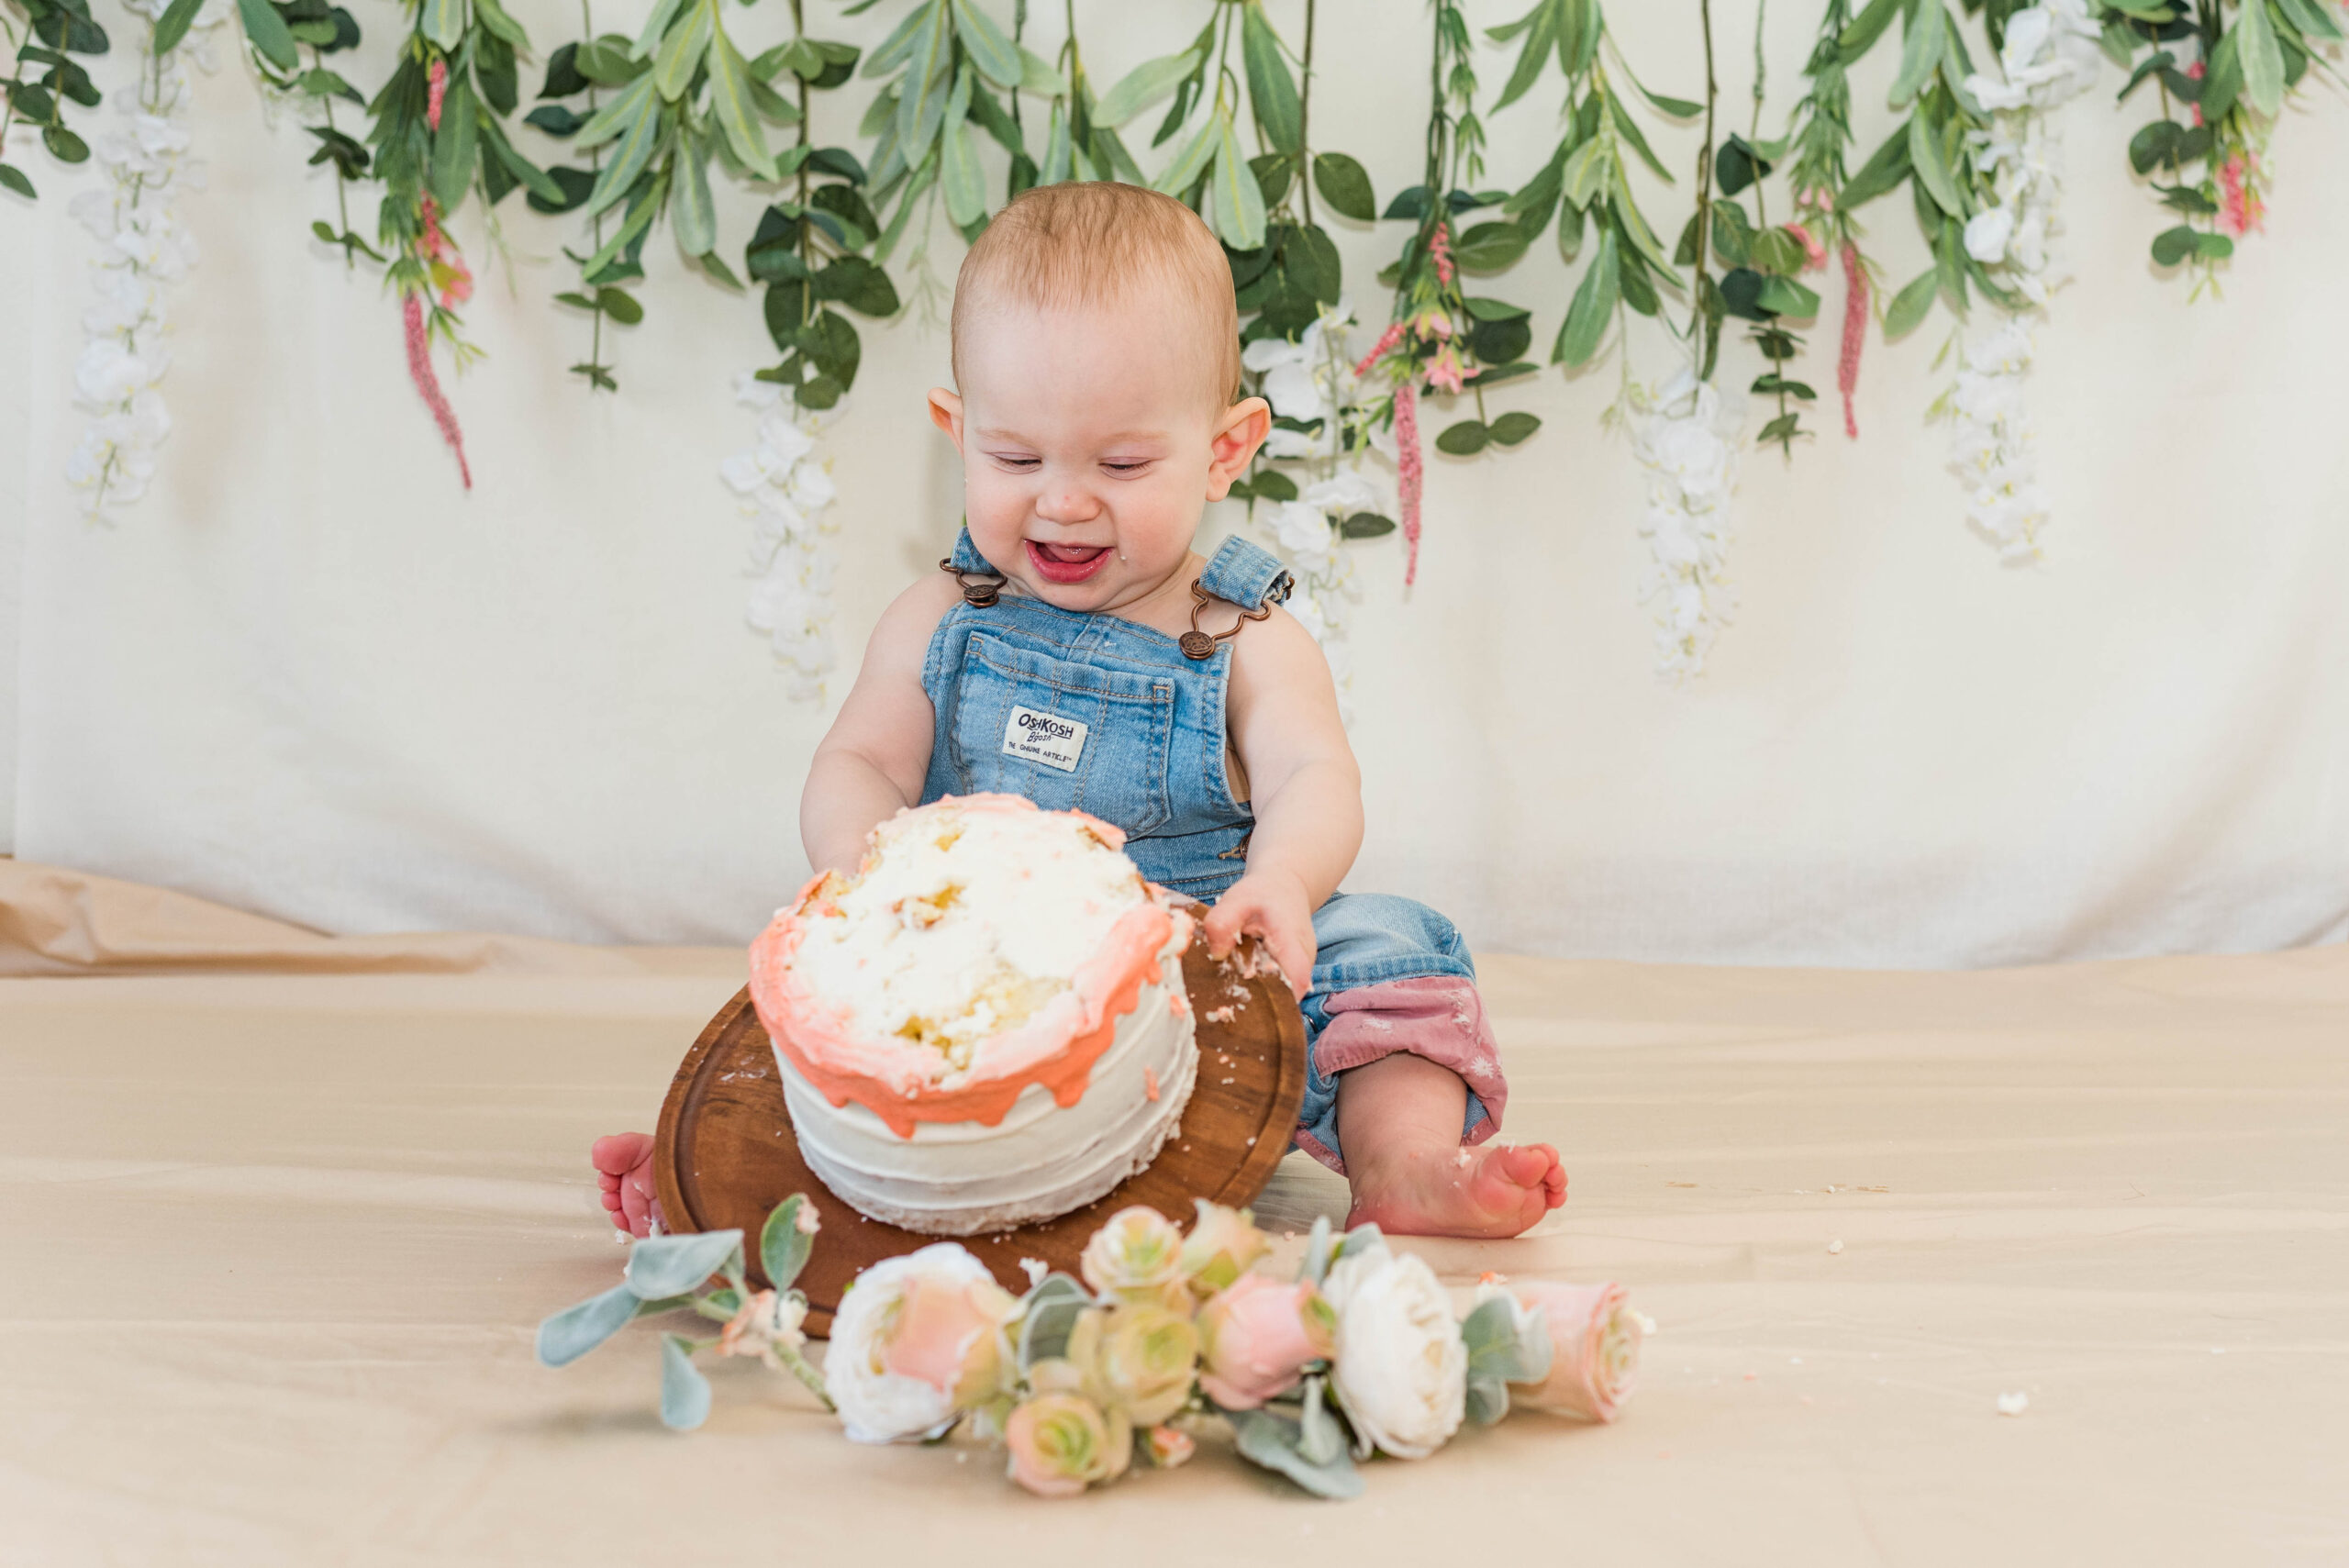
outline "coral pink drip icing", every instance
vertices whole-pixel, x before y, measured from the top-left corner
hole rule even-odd
[[[929,1081],[937,1060],[934,1051],[912,1042],[860,1036],[845,1011],[810,995],[790,963],[806,930],[803,916],[821,915],[829,906],[818,897],[828,874],[818,873],[751,947],[750,988],[760,1020],[793,1066],[837,1108],[853,1101],[872,1111],[898,1137],[910,1139],[918,1121],[999,1124],[1030,1084],[1042,1084],[1063,1108],[1077,1104],[1088,1085],[1091,1067],[1114,1041],[1118,1020],[1136,1009],[1144,985],[1161,978],[1160,955],[1172,940],[1179,950],[1190,940],[1190,915],[1149,902],[1127,912],[1113,927],[1101,952],[1081,965],[1069,988],[1019,1027],[987,1040],[978,1052],[981,1078],[945,1087]]]

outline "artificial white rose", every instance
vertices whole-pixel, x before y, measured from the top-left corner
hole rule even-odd
[[[908,1289],[919,1280],[957,1287],[992,1280],[986,1267],[959,1243],[941,1242],[875,1264],[860,1274],[845,1294],[835,1317],[824,1367],[825,1387],[851,1440],[868,1443],[924,1440],[945,1432],[958,1417],[952,1389],[887,1371],[884,1363]]]
[[[1331,1268],[1321,1288],[1337,1313],[1336,1357],[1330,1383],[1365,1455],[1372,1447],[1399,1458],[1425,1458],[1448,1440],[1461,1424],[1464,1411],[1467,1354],[1443,1288],[1422,1259],[1375,1245],[1346,1254]]]

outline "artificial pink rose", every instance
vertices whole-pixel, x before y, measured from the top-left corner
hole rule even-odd
[[[1551,1282],[1514,1284],[1508,1289],[1523,1307],[1542,1309],[1553,1351],[1549,1374],[1541,1384],[1516,1385],[1512,1398],[1531,1407],[1602,1422],[1612,1421],[1633,1388],[1642,1332],[1642,1318],[1629,1308],[1625,1290],[1618,1284],[1584,1286]]]
[[[1283,1283],[1264,1274],[1246,1274],[1205,1304],[1197,1318],[1201,1346],[1201,1387],[1216,1404],[1228,1410],[1253,1409],[1298,1384],[1304,1364],[1333,1354],[1336,1322],[1329,1302],[1308,1282]]]
[[[1042,1394],[1015,1407],[1006,1422],[1004,1437],[1009,1453],[1008,1476],[1037,1496],[1051,1497],[1075,1496],[1091,1485],[1114,1479],[1129,1466],[1132,1446],[1132,1427],[1120,1414],[1106,1413],[1089,1400],[1076,1394]]]
[[[1017,1302],[989,1279],[965,1280],[921,1276],[908,1284],[880,1359],[885,1372],[926,1383],[967,1407],[995,1394],[1003,1361],[1003,1328],[1017,1313]]]

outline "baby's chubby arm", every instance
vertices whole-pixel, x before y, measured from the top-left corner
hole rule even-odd
[[[955,581],[938,573],[908,587],[885,610],[871,637],[855,682],[813,760],[803,791],[800,817],[804,848],[814,869],[853,873],[869,830],[902,808],[919,802],[932,748],[936,715],[920,679],[930,641],[943,614],[960,597]]]
[[[1335,891],[1358,853],[1364,828],[1360,771],[1345,734],[1328,663],[1308,631],[1283,609],[1263,623],[1247,625],[1233,643],[1228,733],[1250,780],[1256,825],[1249,845],[1245,875],[1216,904],[1206,923],[1210,953],[1221,956],[1242,931],[1263,937],[1300,996],[1308,990],[1316,951],[1311,914]]]

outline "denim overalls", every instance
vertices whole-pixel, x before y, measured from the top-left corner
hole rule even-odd
[[[1186,655],[1205,635],[1181,639],[1115,616],[1063,610],[1027,595],[993,594],[982,584],[941,619],[928,650],[922,683],[936,710],[934,740],[922,800],[989,791],[1020,795],[1049,809],[1083,809],[1125,830],[1127,851],[1146,877],[1185,896],[1210,905],[1241,876],[1253,813],[1234,797],[1227,768],[1226,695],[1231,655],[1227,633],[1205,658]],[[1463,1140],[1479,1142],[1497,1130],[1507,1091],[1466,946],[1448,919],[1419,904],[1386,895],[1337,893],[1314,913],[1318,953],[1304,1006],[1311,1072],[1295,1143],[1341,1172],[1336,1110],[1336,1074],[1400,1049],[1452,1068],[1470,1084]],[[1197,583],[1208,595],[1260,613],[1287,595],[1290,574],[1269,552],[1235,537],[1219,547]],[[964,577],[999,578],[963,531],[945,567]]]

